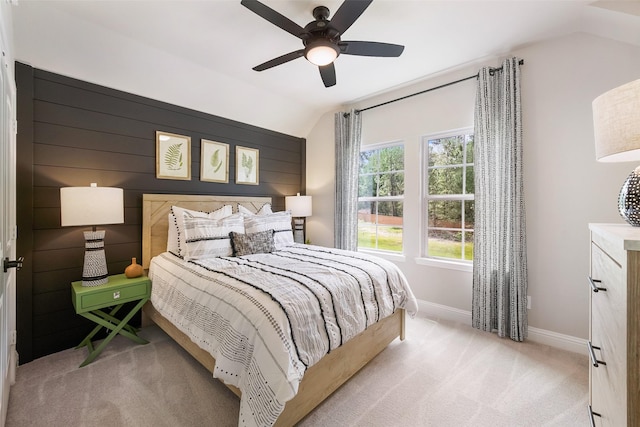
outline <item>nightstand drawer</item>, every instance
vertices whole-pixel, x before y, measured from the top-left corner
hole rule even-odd
[[[132,279],[127,279],[123,276],[111,276],[108,283],[104,285],[93,287],[78,287],[79,282],[74,283],[73,303],[77,314],[121,304],[133,301],[137,301],[150,296],[150,281],[147,277],[143,277]]]
[[[133,285],[116,289],[114,288],[105,290],[100,292],[96,292],[88,295],[82,296],[80,300],[79,308],[86,310],[90,310],[95,308],[108,306],[138,300],[147,295],[147,283],[140,283]]]

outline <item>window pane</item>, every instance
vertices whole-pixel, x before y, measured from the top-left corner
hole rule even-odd
[[[358,247],[375,249],[376,245],[375,202],[358,202]]]
[[[404,170],[404,146],[395,146],[393,147],[387,147],[380,150],[380,171],[400,171]]]
[[[404,174],[399,172],[393,172],[379,175],[379,180],[378,195],[379,197],[404,195]]]
[[[462,210],[462,201],[439,201],[431,200],[428,204],[428,227],[451,228],[462,228],[462,218],[461,214]]]
[[[453,136],[455,137],[450,137],[433,140],[429,140],[429,166],[436,166],[462,164],[463,162],[463,148],[464,146],[462,136]]]
[[[474,233],[472,232],[465,232],[465,244],[464,259],[467,260],[473,260],[474,237]]]
[[[461,232],[434,230],[429,230],[428,237],[428,256],[433,257],[438,257],[454,259],[458,260],[462,259],[462,245]]]
[[[475,192],[474,175],[474,171],[473,166],[467,166],[466,169],[466,178],[465,176],[466,183],[465,181],[466,189],[465,194],[474,194]]]
[[[450,168],[443,168],[431,169],[429,172],[429,194],[433,195],[450,194],[462,194],[462,176],[463,168],[459,167],[452,167]]]
[[[428,166],[431,167],[438,165],[442,165],[441,161],[443,154],[443,149],[442,145],[439,140],[429,140],[428,143],[429,154],[428,157]]]
[[[402,252],[403,222],[402,212],[404,203],[395,201],[387,201],[385,202],[378,202],[378,214],[377,219],[378,227],[377,231],[378,244],[377,248],[381,250],[394,251]]]
[[[359,180],[358,197],[371,197],[375,195],[376,185],[375,175],[360,175]]]
[[[468,201],[464,201],[465,213],[465,228],[468,229],[472,229],[474,228],[475,220],[475,206],[474,201],[472,201],[466,200]]]
[[[379,161],[378,150],[368,150],[360,152],[360,165],[359,172],[360,174],[373,172],[377,172],[379,168]]]
[[[469,163],[473,163],[474,161],[474,135],[465,135],[466,145],[466,162]]]
[[[363,221],[367,223],[375,223],[375,202],[360,201],[358,204],[358,220]]]

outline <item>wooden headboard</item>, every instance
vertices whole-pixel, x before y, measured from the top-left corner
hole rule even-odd
[[[233,205],[236,212],[236,204],[240,203],[248,207],[253,206],[256,211],[266,203],[272,203],[271,197],[222,196],[208,195],[184,195],[162,194],[143,194],[142,225],[142,265],[145,270],[149,268],[151,258],[166,251],[168,232],[168,215],[172,205],[179,206],[188,209],[207,212],[215,210],[226,204]]]

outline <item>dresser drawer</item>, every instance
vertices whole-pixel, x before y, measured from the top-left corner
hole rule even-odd
[[[609,256],[597,244],[592,244],[592,279],[599,280],[598,287],[603,288],[597,292],[591,292],[590,340],[592,345],[600,348],[594,350],[597,360],[602,361],[597,368],[590,364],[591,384],[591,403],[594,411],[603,414],[598,425],[607,426],[626,426],[626,359],[627,355],[626,340],[627,333],[626,326],[626,276],[621,266]]]

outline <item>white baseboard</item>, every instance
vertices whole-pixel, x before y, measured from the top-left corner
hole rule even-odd
[[[528,339],[534,342],[573,352],[586,355],[586,345],[587,341],[583,339],[546,330],[529,326],[528,329]],[[418,300],[419,312],[428,317],[439,318],[464,324],[471,326],[472,322],[472,315],[470,311],[463,310],[422,300]]]
[[[471,312],[451,307],[422,300],[418,300],[419,313],[429,317],[440,318],[446,320],[453,321],[471,326],[472,324],[472,316]]]

